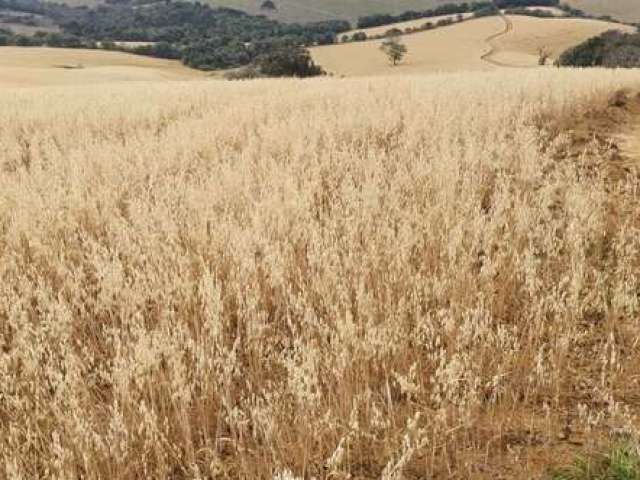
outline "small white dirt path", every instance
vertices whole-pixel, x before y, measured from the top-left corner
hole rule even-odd
[[[506,68],[537,68],[537,66],[530,65],[526,66],[509,64],[495,59],[495,55],[501,51],[499,47],[495,44],[495,40],[509,34],[514,28],[513,22],[502,12],[499,15],[504,23],[504,29],[486,38],[485,41],[489,46],[489,50],[481,56],[481,60],[494,66]]]

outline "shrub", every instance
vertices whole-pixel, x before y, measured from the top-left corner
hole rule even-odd
[[[318,76],[325,74],[324,70],[319,66],[314,63],[308,50],[300,47],[291,47],[274,51],[261,56],[255,61],[255,66],[262,76],[271,77],[301,77],[299,78]]]

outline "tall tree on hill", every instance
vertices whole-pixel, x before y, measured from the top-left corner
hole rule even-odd
[[[400,42],[399,36],[393,36],[388,38],[381,44],[380,48],[382,52],[386,55],[393,66],[396,66],[404,57],[408,51],[406,45]]]

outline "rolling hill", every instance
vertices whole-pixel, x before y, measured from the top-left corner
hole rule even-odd
[[[567,4],[593,15],[608,15],[623,21],[630,22],[640,22],[640,1],[636,0],[566,0]]]
[[[319,0],[273,0],[279,9],[270,16],[275,19],[287,22],[301,22],[322,20],[336,18],[354,21],[360,16],[381,13],[400,13],[410,10],[424,10],[448,3],[456,3],[456,0]],[[240,9],[254,14],[265,13],[259,9],[263,0],[210,0],[211,4]]]
[[[278,9],[274,12],[261,10],[262,0],[203,0],[210,5],[239,9],[249,13],[266,15],[276,20],[287,22],[307,22],[331,19],[346,19],[354,22],[361,16],[382,13],[398,14],[410,10],[424,10],[450,3],[462,3],[462,0],[331,0],[273,0]],[[567,4],[580,9],[591,15],[609,15],[620,20],[630,22],[640,22],[640,2],[636,0],[564,0]],[[62,2],[72,6],[94,6],[104,3],[104,0],[66,0]]]
[[[44,48],[0,47],[0,86],[82,85],[87,84],[139,81],[187,80],[204,77],[202,72],[186,68],[178,61],[164,60],[124,53],[99,50]]]
[[[311,49],[314,60],[330,72],[342,76],[358,76],[472,70],[490,70],[501,67],[532,67],[537,65],[539,48],[547,48],[554,58],[566,49],[602,32],[613,29],[633,32],[634,28],[615,23],[586,19],[563,18],[545,19],[516,15],[504,17],[490,17],[470,20],[450,26],[403,36],[402,41],[407,45],[409,52],[403,64],[397,67],[390,67],[386,59],[379,50],[382,40],[376,40],[319,47]],[[509,24],[506,29],[504,18]],[[494,41],[487,40],[495,35]]]
[[[312,21],[333,18],[342,18],[353,20],[360,16],[378,13],[399,13],[409,10],[423,10],[449,3],[462,3],[455,0],[291,0],[274,0],[279,10],[273,14],[273,18],[283,21]],[[634,22],[640,22],[640,1],[636,0],[565,0],[567,4],[593,15],[609,15],[623,21]],[[211,4],[236,8],[255,14],[264,13],[259,10],[263,0],[210,0]]]

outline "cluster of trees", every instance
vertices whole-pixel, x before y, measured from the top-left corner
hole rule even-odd
[[[257,56],[251,64],[245,67],[234,70],[227,73],[226,78],[232,80],[251,79],[269,77],[294,77],[303,78],[323,75],[327,74],[321,67],[315,64],[308,50],[305,48],[297,46],[292,46],[275,50]]]
[[[561,55],[558,60],[558,66],[590,67],[599,66],[599,67],[616,68],[616,67],[627,68],[640,67],[640,33],[631,34],[627,34],[617,31],[610,31],[588,40],[579,45],[568,50]]]
[[[425,18],[468,13],[472,13],[476,16],[483,16],[483,14],[495,14],[499,9],[524,7],[533,6],[559,6],[559,0],[496,0],[492,1],[479,1],[459,3],[454,3],[441,5],[432,9],[420,11],[407,11],[399,15],[379,14],[360,17],[357,22],[358,28],[367,28],[381,26],[401,22]]]
[[[339,34],[352,28],[349,22],[333,20],[306,24],[284,24],[259,16],[251,16],[242,12],[225,8],[213,8],[201,3],[179,1],[155,3],[140,7],[128,5],[104,6],[88,10],[80,17],[61,25],[65,32],[97,41],[128,41],[159,42],[157,46],[137,48],[135,52],[168,58],[180,58],[189,66],[205,70],[229,68],[250,64],[259,56],[271,51],[279,51],[286,47],[333,44]]]
[[[43,46],[65,48],[87,48],[91,49],[100,47],[95,42],[79,38],[73,35],[68,35],[63,33],[38,31],[33,35],[16,34],[9,30],[0,28],[0,46],[20,46],[24,47],[37,46]]]
[[[213,8],[200,2],[136,0],[108,0],[109,4],[94,8],[74,7],[37,0],[0,0],[0,9],[40,15],[51,20],[60,27],[62,34],[45,34],[34,37],[25,37],[3,30],[0,40],[9,45],[40,45],[74,47],[120,49],[115,42],[148,42],[151,44],[127,50],[135,53],[165,58],[180,59],[189,66],[205,70],[231,68],[252,64],[260,57],[264,57],[268,53],[277,53],[299,47],[334,43],[339,34],[352,29],[349,21],[331,20],[305,24],[285,24],[260,16],[252,16],[236,10],[225,8]]]

